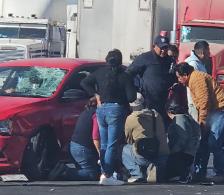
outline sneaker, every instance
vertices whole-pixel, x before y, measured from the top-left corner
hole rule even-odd
[[[116,179],[112,176],[107,178],[103,173],[100,177],[100,179],[99,184],[102,185],[123,185],[124,183],[124,181],[118,180]]]
[[[215,175],[212,177],[208,178],[209,180],[217,184],[224,183],[224,176],[222,175]]]
[[[157,182],[157,173],[156,166],[152,163],[151,162],[147,169],[147,182],[153,183]]]
[[[141,183],[145,181],[144,179],[136,176],[130,176],[132,177],[128,178],[128,183]]]

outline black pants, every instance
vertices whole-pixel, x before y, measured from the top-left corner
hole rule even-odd
[[[167,177],[167,180],[173,177],[179,176],[183,178],[184,177],[185,177],[189,174],[191,166],[192,165],[194,161],[194,157],[193,156],[182,152],[177,152],[179,153],[170,154],[168,158],[167,165],[166,173]]]
[[[196,154],[195,161],[195,165],[196,169],[199,169],[198,176],[203,178],[206,177],[207,169],[207,167],[209,159],[210,154],[208,142],[208,135],[204,135],[201,140],[200,143],[199,147]]]

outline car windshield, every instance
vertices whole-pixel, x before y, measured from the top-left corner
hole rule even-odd
[[[224,28],[210,27],[206,27],[186,26],[182,26],[181,31],[181,42],[195,42],[201,40],[207,40],[208,42],[215,43],[224,43]]]
[[[37,29],[39,28],[34,28],[16,27],[0,27],[0,38],[10,38],[27,39],[42,39],[46,38],[47,30],[43,28]]]
[[[41,67],[37,66],[39,67],[0,67],[0,96],[4,96],[27,97],[50,97],[56,90],[58,86],[61,82],[67,72],[67,70],[56,68]]]

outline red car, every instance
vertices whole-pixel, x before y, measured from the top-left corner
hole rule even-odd
[[[84,107],[86,102],[89,97],[80,86],[80,81],[96,69],[105,65],[104,62],[89,60],[72,59],[50,58],[44,58],[42,59],[18,60],[0,64],[0,157],[0,174],[6,173],[21,172],[31,179],[45,179],[58,160],[66,158],[68,153],[68,146],[76,121]]]

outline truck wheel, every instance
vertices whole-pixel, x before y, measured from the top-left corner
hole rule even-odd
[[[53,168],[57,162],[60,150],[60,148],[55,135],[52,130],[46,129],[42,129],[38,131],[38,132],[35,136],[31,137],[30,141],[27,146],[24,152],[22,164],[21,168],[21,172],[25,174],[28,178],[30,180],[42,180],[47,179],[49,173]]]

